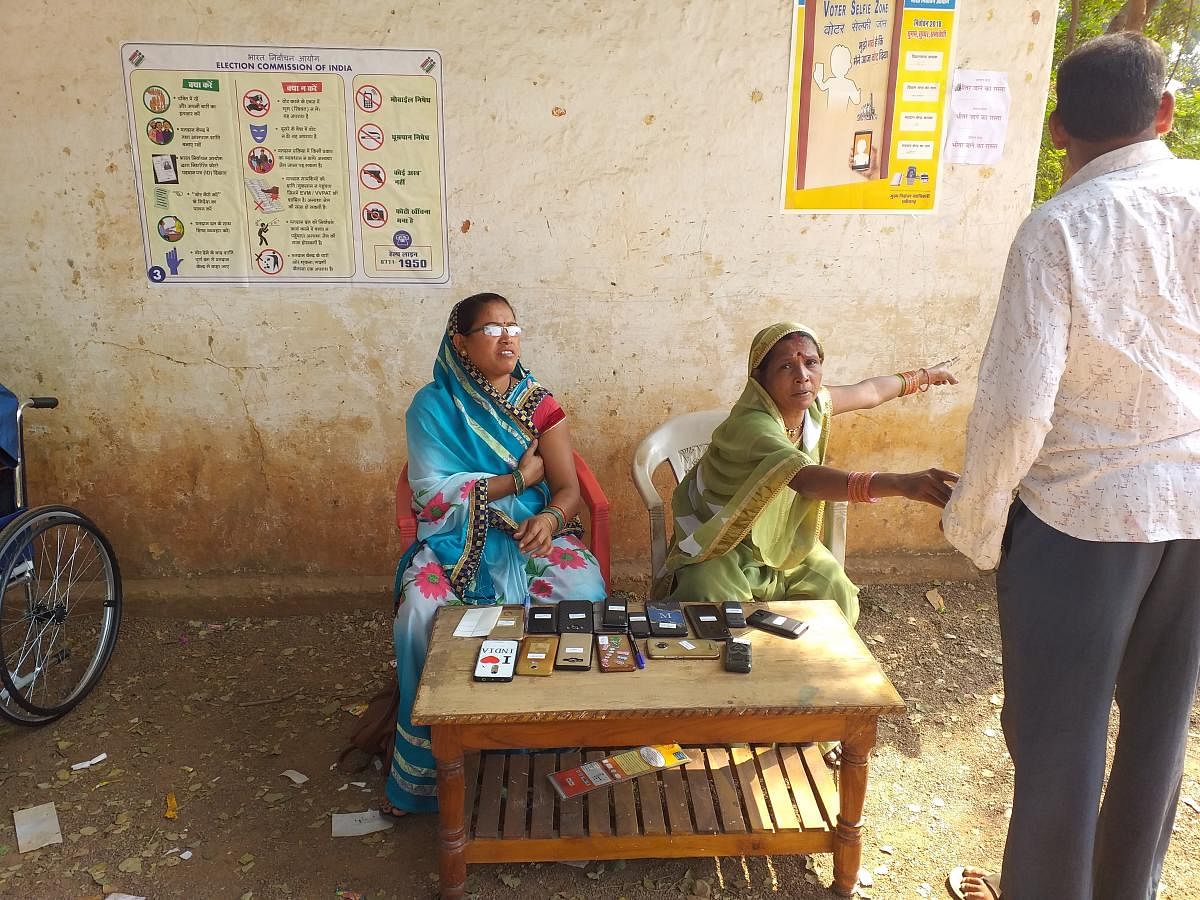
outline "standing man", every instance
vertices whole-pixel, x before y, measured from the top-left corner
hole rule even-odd
[[[1159,139],[1173,124],[1174,98],[1165,91],[1165,61],[1159,46],[1137,33],[1119,33],[1092,40],[1072,52],[1059,68],[1051,134],[1056,147],[1066,149],[1066,181],[1059,193],[1029,216],[1014,238],[990,336],[981,362],[977,401],[969,419],[964,471],[942,516],[946,537],[983,570],[996,567],[1006,698],[1001,721],[1015,769],[1014,799],[1002,869],[1004,900],[1132,900],[1155,896],[1175,814],[1200,663],[1200,161],[1178,160]],[[951,873],[951,889],[972,900],[998,897],[999,880],[970,869]],[[1120,710],[1120,733],[1102,808],[1107,732],[1114,691]]]

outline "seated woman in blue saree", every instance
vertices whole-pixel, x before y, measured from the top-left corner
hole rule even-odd
[[[436,773],[428,728],[411,723],[411,708],[425,660],[434,614],[440,605],[554,603],[562,599],[603,600],[606,589],[596,560],[581,540],[580,495],[565,415],[553,397],[519,361],[521,329],[506,298],[487,292],[462,300],[452,310],[434,367],[433,382],[417,391],[406,417],[410,480],[418,522],[418,539],[399,562],[395,587],[396,613],[393,631],[400,699],[385,814],[436,811]]]

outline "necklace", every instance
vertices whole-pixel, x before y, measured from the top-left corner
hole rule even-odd
[[[788,439],[794,443],[799,441],[803,433],[803,425],[795,427],[785,427],[785,431]]]

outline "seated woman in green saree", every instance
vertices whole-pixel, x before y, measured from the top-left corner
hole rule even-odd
[[[932,385],[957,384],[946,363],[902,374],[874,377],[852,385],[822,387],[824,352],[815,332],[800,324],[780,323],[760,331],[752,343],[746,386],[727,420],[717,427],[706,453],[673,493],[674,534],[667,561],[668,573],[674,577],[673,599],[763,601],[812,598],[834,599],[852,626],[858,619],[858,590],[820,539],[827,500],[873,501],[882,497],[899,496],[944,507],[958,475],[936,468],[906,474],[848,472],[824,465],[832,415],[873,407]]]

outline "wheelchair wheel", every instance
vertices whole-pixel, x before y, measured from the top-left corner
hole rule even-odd
[[[122,611],[122,595],[118,563],[106,538],[90,520],[69,506],[41,506],[23,512],[0,532],[0,691],[0,715],[23,724],[41,724],[58,718],[72,709],[98,682],[116,643]]]

